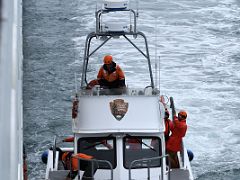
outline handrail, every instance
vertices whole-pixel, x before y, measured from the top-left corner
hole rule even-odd
[[[137,24],[137,14],[133,9],[129,9],[115,10],[111,10],[101,9],[97,11],[96,11],[95,15],[96,19],[96,33],[102,32],[101,31],[101,27],[100,29],[101,23],[101,16],[103,13],[114,12],[121,11],[119,12],[127,11],[131,12],[133,14],[134,18],[134,27],[133,32],[131,28],[130,31],[131,32],[137,33],[135,32],[137,32],[136,28]]]
[[[55,169],[56,153],[56,141],[57,137],[55,136],[54,135],[53,146],[52,145],[53,153],[53,169]]]
[[[153,89],[154,87],[155,89],[154,84],[151,65],[150,59],[150,56],[149,52],[147,39],[144,33],[143,33],[139,31],[139,32],[136,33],[136,36],[139,35],[143,37],[145,42],[146,54],[141,51],[126,35],[122,35],[126,38],[125,39],[129,41],[129,43],[133,45],[143,56],[147,59],[148,63],[149,72],[151,81],[151,85]]]
[[[83,61],[83,65],[81,83],[81,88],[83,88],[85,82],[87,85],[87,75],[86,77],[88,62],[89,58],[106,43],[115,35],[111,33],[99,33],[91,32],[86,38],[84,56]],[[118,33],[119,36],[123,36],[129,43],[133,45],[133,47],[137,49],[147,60],[150,77],[151,83],[152,88],[155,89],[154,84],[151,65],[150,58],[150,56],[148,48],[148,43],[146,37],[143,32],[137,31],[139,32],[124,33],[126,32],[120,33]],[[128,35],[138,36],[139,35],[143,37],[145,44],[146,53],[145,53],[132,42],[127,36]],[[104,36],[108,37],[105,41],[94,50],[91,53],[89,52],[90,48],[90,44],[93,37],[97,37],[100,36]]]
[[[182,161],[182,165],[184,169],[185,167],[185,150],[183,141],[180,143],[182,144],[182,148],[180,152],[180,154]]]
[[[147,179],[150,180],[150,166],[149,168],[151,161],[159,159],[161,160],[161,179],[163,180],[163,172],[164,174],[163,170],[164,172],[163,167],[163,158],[167,157],[168,158],[168,162],[169,160],[169,155],[167,154],[168,155],[159,156],[150,158],[146,158],[134,160],[130,163],[129,170],[129,180],[132,180],[131,175],[131,170],[133,165],[138,162],[142,162],[146,161],[148,166],[147,167],[148,171],[148,175]],[[170,180],[170,171],[171,167],[169,162],[169,164],[168,173],[168,180]]]
[[[116,36],[123,36],[146,58],[148,62],[148,66],[150,75],[151,83],[152,88],[154,88],[154,85],[152,72],[149,53],[147,40],[143,32],[137,32],[137,20],[138,14],[132,9],[111,10],[109,10],[105,9],[101,9],[97,11],[96,11],[95,15],[96,21],[96,31],[91,33],[87,36],[85,44],[85,48],[83,62],[83,71],[81,82],[81,88],[85,87],[84,86],[84,83],[88,84],[86,74],[88,64],[88,60],[90,56],[91,56],[107,42],[113,37]],[[134,16],[134,27],[133,31],[132,29],[128,32],[121,31],[111,32],[105,32],[101,31],[100,27],[101,25],[101,15],[104,13],[113,12],[116,11],[127,11],[131,12]],[[145,42],[146,53],[145,53],[136,46],[126,35],[133,35],[134,38],[137,38],[138,35],[140,35],[144,38]],[[107,37],[105,41],[94,50],[91,53],[89,52],[90,46],[91,41],[93,37],[98,37],[100,36]]]
[[[80,161],[82,160],[91,162],[95,162],[97,163],[97,164],[101,162],[101,163],[105,163],[109,165],[111,172],[111,176],[110,180],[113,180],[113,167],[111,163],[112,162],[110,162],[107,160],[90,159],[81,158],[76,156],[73,155],[75,154],[73,154],[70,161],[71,162],[70,165],[70,177],[72,174],[71,175],[72,171],[72,166],[71,168],[72,164],[72,157],[75,156],[73,157],[78,159],[78,169],[79,171],[80,169]],[[80,178],[80,174],[78,170],[78,178],[79,180]],[[92,167],[92,173],[93,171],[93,163],[92,164],[91,169]],[[94,176],[94,174],[90,174],[93,176]]]

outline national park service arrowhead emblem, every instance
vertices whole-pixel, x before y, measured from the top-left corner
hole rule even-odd
[[[111,112],[116,119],[120,121],[125,115],[127,113],[128,109],[128,104],[126,101],[125,103],[123,99],[117,99],[113,100],[111,103],[110,101],[110,106]]]

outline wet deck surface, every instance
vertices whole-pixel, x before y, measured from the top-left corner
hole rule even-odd
[[[49,179],[52,180],[65,180],[69,172],[69,170],[61,170],[57,171],[51,171],[49,175]]]
[[[188,170],[180,169],[172,169],[170,175],[170,179],[173,180],[190,180],[189,172]]]

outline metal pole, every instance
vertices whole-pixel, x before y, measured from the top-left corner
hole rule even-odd
[[[55,168],[56,154],[56,136],[54,136],[53,149],[53,170]]]
[[[148,58],[146,54],[141,50],[139,50],[141,49],[137,47],[126,35],[123,35],[125,38],[126,39],[130,42],[129,43],[133,45],[145,58]]]
[[[82,76],[81,83],[81,88],[85,87],[84,86],[84,82],[87,83],[86,78],[86,74],[87,68],[86,70],[87,66],[88,60],[87,56],[88,58],[89,48],[90,42],[93,37],[97,37],[96,36],[95,32],[90,33],[86,38],[85,47],[83,62]]]
[[[145,35],[143,34],[145,33],[139,32],[135,33],[141,35],[144,39],[145,40],[146,54],[139,49],[126,35],[123,35],[130,43],[131,44],[146,58],[148,62],[149,72],[151,81],[151,85],[153,89],[154,87],[154,82],[153,78],[151,65],[149,53],[147,40]]]
[[[169,166],[168,179],[168,180],[172,179],[170,178],[171,166],[170,159],[169,155],[167,156],[169,164],[167,165]]]
[[[149,71],[150,75],[151,83],[152,88],[154,88],[154,83],[153,78],[151,65],[149,52],[148,47],[148,45],[146,37],[144,34],[145,33],[139,32],[137,33],[143,37],[145,41],[146,51],[148,62]]]
[[[80,174],[81,166],[80,168],[81,164],[80,166],[81,162],[80,161],[82,160],[78,159],[78,179],[80,180]]]
[[[149,160],[147,164],[148,164],[147,170],[148,172],[148,180],[150,180],[150,173]],[[150,159],[150,161],[151,161],[151,160]]]
[[[71,154],[70,161],[70,179],[72,176],[72,156]]]
[[[136,24],[137,18],[136,20],[137,17],[136,12],[134,10],[130,9],[129,9],[134,15],[134,33],[138,32],[136,30]]]
[[[90,55],[87,56],[87,59],[91,56],[99,49],[107,42],[113,37],[108,37],[105,41],[94,50],[92,51]]]

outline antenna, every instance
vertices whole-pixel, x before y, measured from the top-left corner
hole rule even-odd
[[[160,54],[159,56],[159,62],[158,60],[159,66],[159,70],[158,68],[159,75],[158,73],[159,85],[158,83],[159,87],[159,91],[160,89]]]
[[[139,13],[139,1],[137,0],[136,4],[137,2],[137,13],[136,17],[138,17]]]
[[[77,74],[75,72],[74,76],[75,74],[75,91],[77,95],[77,87],[78,89],[77,84]]]
[[[157,72],[158,68],[157,65],[158,67],[157,60],[157,18],[155,18],[155,81],[156,87],[158,83],[157,80]]]
[[[130,20],[130,32],[132,32],[132,14],[129,10],[130,18],[129,16]],[[129,5],[129,9],[132,9],[132,4],[130,0]]]

